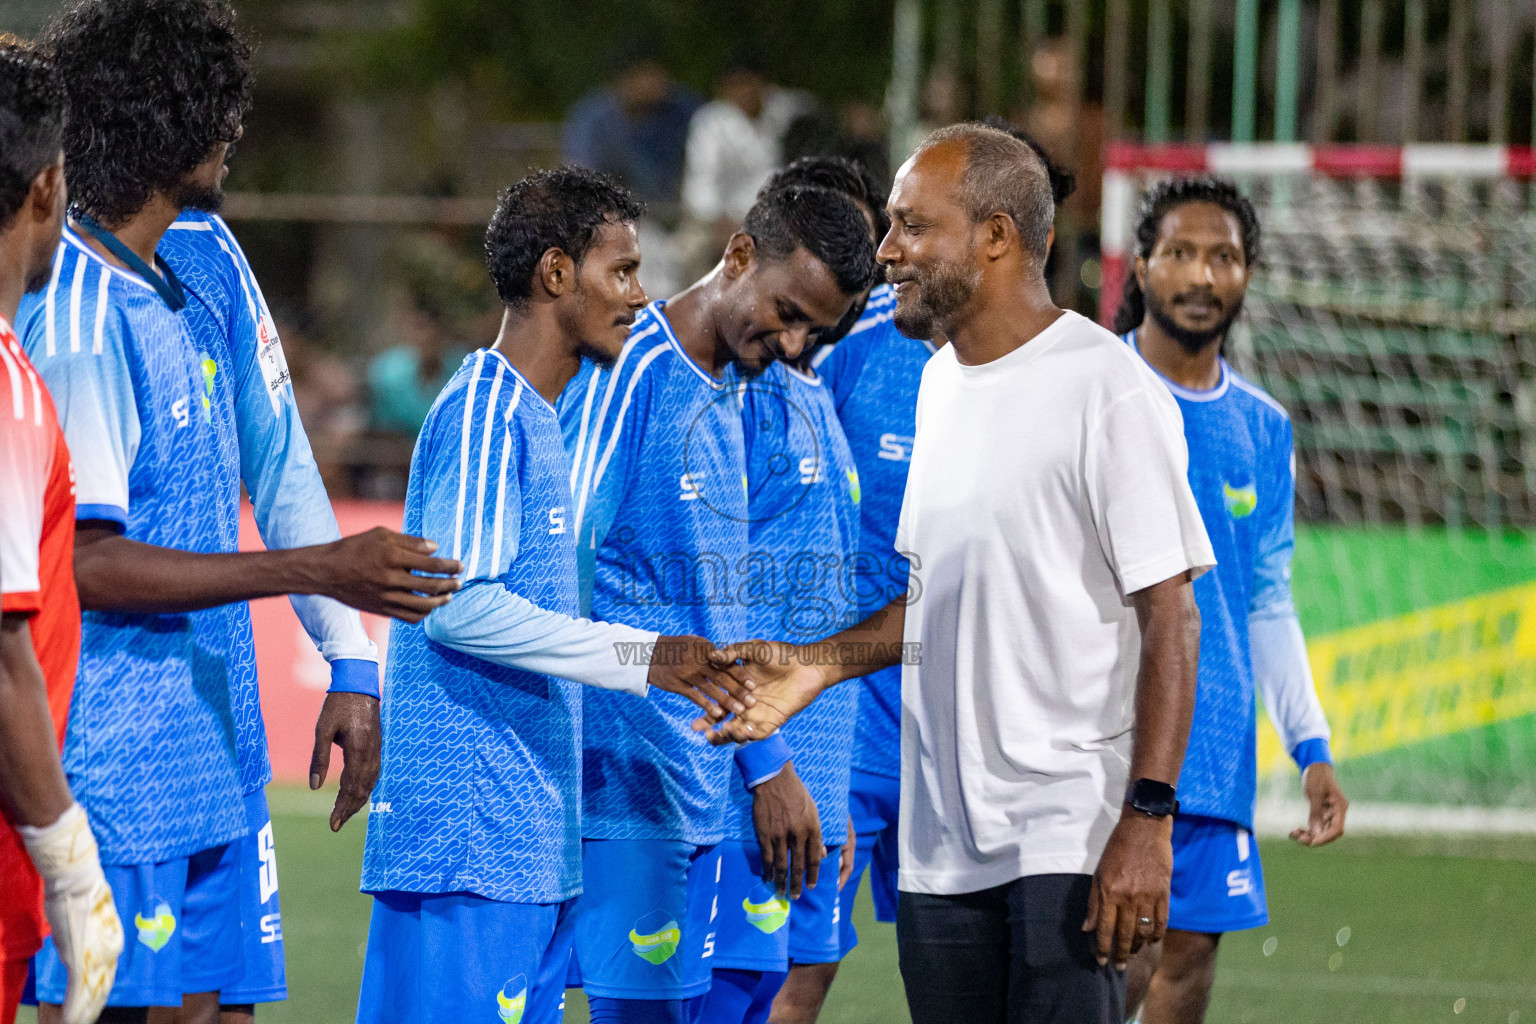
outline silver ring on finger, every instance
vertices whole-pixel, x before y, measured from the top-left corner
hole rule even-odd
[[[1152,918],[1145,917],[1140,917],[1136,919],[1139,926],[1146,928],[1151,928],[1154,923]]]

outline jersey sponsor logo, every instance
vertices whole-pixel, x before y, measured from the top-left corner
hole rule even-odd
[[[259,924],[262,935],[260,940],[262,944],[268,944],[281,942],[283,938],[280,912],[263,915],[260,919]]]
[[[527,983],[525,975],[518,975],[505,983],[496,995],[497,1011],[499,1019],[507,1024],[520,1024],[524,1016],[527,998]]]
[[[372,801],[369,806],[370,813],[376,814],[381,813],[388,813],[392,811],[392,803],[388,801]]]
[[[1251,894],[1253,887],[1250,869],[1244,868],[1231,870],[1226,877],[1228,897],[1241,897]]]
[[[201,362],[204,386],[204,393],[201,398],[201,403],[205,422],[211,422],[211,397],[213,392],[214,382],[218,372],[218,366],[215,360],[204,355]]]
[[[641,917],[629,933],[629,938],[634,954],[655,965],[662,964],[674,955],[680,943],[681,931],[677,921],[659,909]]]
[[[547,514],[550,525],[548,533],[552,535],[566,533],[565,506],[557,506],[549,509]]]
[[[760,883],[752,889],[742,903],[748,923],[765,934],[771,934],[777,931],[787,923],[790,907],[788,900],[767,883]]]
[[[159,952],[167,944],[177,928],[177,921],[168,904],[152,896],[146,901],[143,909],[149,911],[147,917],[142,910],[134,916],[138,941],[154,952]]]
[[[175,400],[171,406],[171,414],[178,429],[189,427],[189,412],[190,400],[184,397]]]
[[[808,456],[800,459],[799,466],[800,482],[802,486],[809,486],[821,482],[823,478],[821,471],[820,460],[814,456]]]
[[[680,477],[680,489],[679,500],[688,501],[697,500],[702,497],[702,489],[701,482],[697,479],[695,474],[689,473],[683,473]]]
[[[878,458],[890,461],[910,462],[914,437],[892,433],[883,433],[879,439],[880,451],[876,454]]]
[[[257,853],[260,864],[259,873],[260,903],[267,903],[278,891],[278,884],[274,837],[272,825],[270,821],[257,833]]]
[[[1251,483],[1236,487],[1223,480],[1223,501],[1230,516],[1235,519],[1242,519],[1248,517],[1255,511],[1258,499],[1255,485]]]

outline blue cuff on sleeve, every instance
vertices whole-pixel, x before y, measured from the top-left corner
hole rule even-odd
[[[1309,766],[1318,762],[1333,764],[1328,738],[1316,738],[1300,742],[1292,752],[1292,756],[1300,771],[1304,773]]]
[[[125,530],[127,519],[127,513],[117,506],[105,504],[78,504],[76,508],[76,522],[93,520],[110,522]]]
[[[737,748],[735,755],[735,760],[745,788],[749,789],[776,776],[792,758],[792,751],[781,733],[776,733],[766,739],[749,743]]]
[[[376,662],[359,659],[337,659],[331,663],[331,684],[327,693],[355,693],[364,694],[379,700],[381,694],[379,679],[378,666]]]

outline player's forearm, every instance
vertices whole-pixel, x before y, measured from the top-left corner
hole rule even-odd
[[[602,688],[644,695],[656,633],[614,623],[596,622],[546,610],[507,590],[498,580],[481,581],[460,592],[452,602],[426,618],[426,634],[435,642],[480,659],[529,672],[551,675]]]
[[[1132,780],[1146,778],[1177,786],[1190,731],[1195,697],[1199,654],[1200,618],[1191,583],[1186,573],[1132,594],[1141,632],[1141,655],[1135,700],[1134,737],[1130,774]]]
[[[1327,760],[1326,742],[1330,736],[1329,726],[1317,694],[1307,657],[1304,635],[1293,607],[1287,603],[1251,612],[1248,622],[1251,654],[1255,678],[1270,718],[1285,749],[1295,757],[1302,744],[1313,739],[1323,741],[1323,749],[1310,751],[1306,761]]]
[[[857,624],[816,643],[799,647],[799,656],[805,663],[818,666],[822,671],[824,688],[868,674],[901,662],[907,596],[903,595]]]
[[[75,578],[83,610],[143,614],[167,614],[189,612],[231,603],[287,594],[314,594],[323,592],[325,574],[316,547],[264,552],[202,553],[161,547],[130,540],[111,531],[88,528],[78,532],[74,558]]]
[[[28,618],[9,616],[0,625],[0,791],[17,824],[40,827],[56,822],[73,801],[62,769],[50,713],[45,680],[32,648]]]

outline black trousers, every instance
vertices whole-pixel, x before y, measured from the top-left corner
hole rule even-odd
[[[1124,973],[1097,963],[1094,934],[1082,931],[1092,877],[1062,874],[1025,877],[992,889],[967,894],[939,896],[901,891],[897,924],[900,965],[913,1024],[1121,1024],[1124,1020]]]

